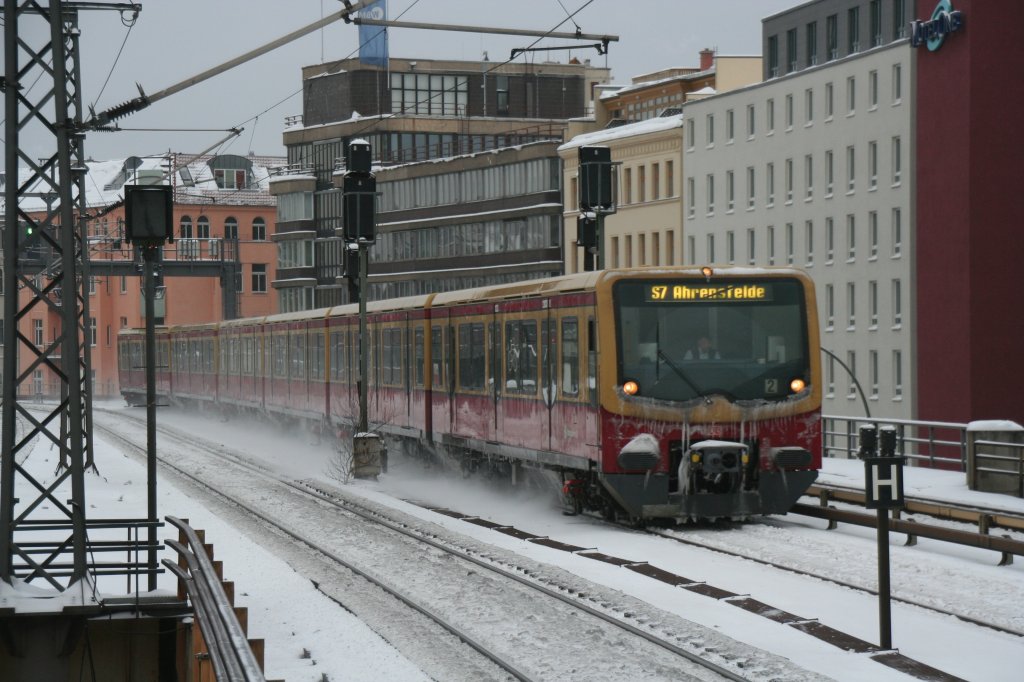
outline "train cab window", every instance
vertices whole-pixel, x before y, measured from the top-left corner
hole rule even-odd
[[[444,370],[446,363],[446,359],[445,346],[443,340],[443,328],[439,326],[433,326],[431,330],[431,365],[432,387],[438,390],[445,385],[445,374]]]
[[[290,376],[294,379],[304,379],[306,376],[306,340],[303,332],[300,331],[290,334],[290,351],[289,355],[291,371]]]
[[[596,324],[594,318],[588,318],[587,325],[587,355],[588,359],[586,384],[588,388],[591,404],[596,406],[597,402],[596,384],[597,370],[597,356],[598,352],[597,343],[597,335]]]
[[[482,323],[460,324],[458,330],[459,334],[458,363],[459,387],[465,390],[482,390],[485,386],[486,357],[484,327]]]
[[[505,387],[508,392],[536,394],[538,361],[537,344],[537,323],[534,319],[506,322],[505,335]]]
[[[325,349],[324,351],[324,337],[322,331],[318,329],[310,331],[308,343],[309,353],[309,374],[311,379],[320,381],[324,380]]]
[[[559,366],[559,379],[562,395],[567,396],[579,396],[579,326],[577,317],[562,318],[562,336],[561,359]]]
[[[414,375],[413,373],[415,386],[420,387],[424,386],[425,372],[424,365],[425,361],[424,332],[423,327],[417,327],[414,332],[413,355]]]

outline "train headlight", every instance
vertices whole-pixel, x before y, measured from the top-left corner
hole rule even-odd
[[[694,452],[690,454],[691,462],[695,464],[696,464],[700,463],[701,459],[701,457],[700,453]]]
[[[798,393],[802,391],[806,388],[806,383],[803,379],[799,378],[794,378],[790,383],[790,388],[793,393]]]
[[[741,456],[741,461],[744,466],[748,465],[750,460],[750,456],[749,455],[745,450]]]
[[[637,382],[632,380],[628,380],[622,384],[622,390],[626,395],[633,396],[637,394],[639,390],[639,386]]]

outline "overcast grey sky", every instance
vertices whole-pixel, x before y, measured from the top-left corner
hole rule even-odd
[[[717,47],[722,54],[759,54],[761,49],[761,18],[798,4],[803,0],[596,0],[426,0],[389,0],[389,17],[406,21],[549,30],[586,5],[573,19],[583,32],[621,36],[604,57],[589,49],[572,54],[612,68],[614,82],[628,82],[631,76],[671,66],[696,66],[702,47]],[[137,95],[136,82],[151,94],[339,10],[339,0],[144,0],[141,14],[130,33],[113,10],[81,12],[83,88],[84,100],[101,111]],[[357,26],[340,22],[157,103],[118,122],[123,128],[245,129],[243,133],[218,151],[223,153],[284,155],[281,133],[285,117],[301,113],[300,67],[349,56],[358,48]],[[391,29],[390,54],[395,57],[479,60],[486,50],[492,62],[508,59],[511,48],[527,46],[533,39],[468,33]],[[174,151],[199,152],[223,138],[221,132],[126,132],[89,134],[85,153],[96,160]],[[47,150],[33,131],[25,131],[21,144],[35,156]],[[535,53],[534,59],[568,59],[567,53]],[[567,20],[558,30],[571,32],[576,27]],[[540,45],[562,44],[566,41],[548,40]]]

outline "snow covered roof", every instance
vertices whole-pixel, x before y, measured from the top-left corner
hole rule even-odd
[[[578,135],[558,148],[559,152],[586,145],[598,144],[625,138],[679,128],[683,126],[684,114],[653,118],[608,129]]]
[[[218,188],[213,165],[223,166],[232,155],[196,155],[173,153],[168,155],[155,157],[134,157],[103,161],[85,161],[88,170],[85,180],[86,204],[89,208],[109,206],[124,199],[124,184],[166,184],[171,166],[170,182],[175,188],[175,203],[191,203],[198,200],[232,205],[276,205],[276,199],[268,193],[271,170],[286,165],[285,157],[235,156],[246,175],[244,188]],[[31,189],[22,200],[22,209],[28,212],[45,210],[47,205],[47,188],[38,182],[37,187]],[[30,169],[18,169],[18,183],[28,182],[31,177]],[[231,176],[230,183],[234,184],[236,178]]]

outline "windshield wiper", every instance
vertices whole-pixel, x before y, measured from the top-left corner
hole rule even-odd
[[[659,348],[657,352],[659,358],[663,360],[695,393],[698,397],[702,397],[709,406],[712,402],[709,396],[705,395],[705,393],[672,359],[668,357],[666,353]]]

